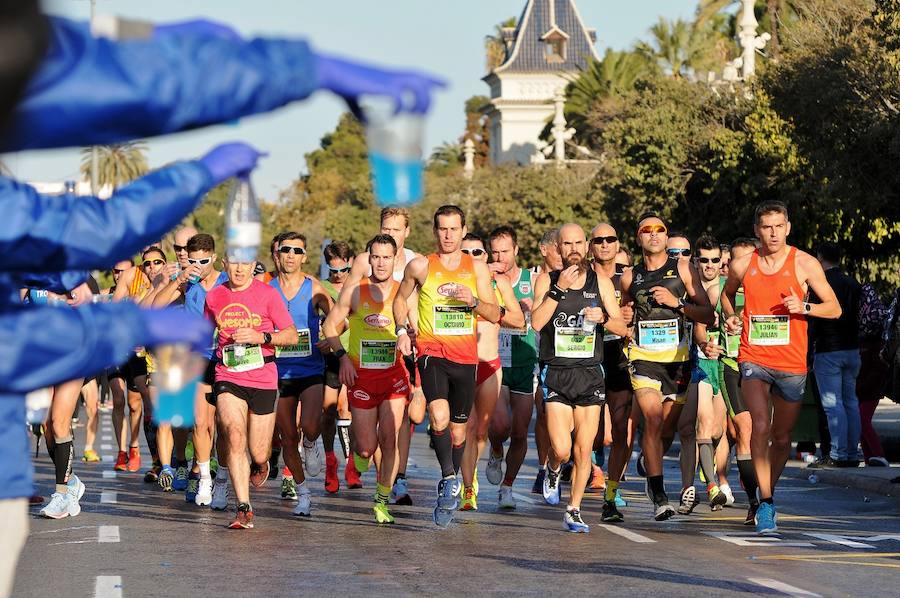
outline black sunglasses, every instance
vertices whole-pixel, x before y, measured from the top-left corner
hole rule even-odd
[[[706,263],[718,264],[721,262],[721,258],[714,258],[698,257],[697,260],[699,263],[708,264]]]
[[[461,249],[462,252],[475,257],[480,257],[486,254],[485,250],[478,248],[473,248],[469,249],[463,248],[465,249]]]
[[[296,255],[305,255],[306,251],[303,247],[289,246],[281,246],[278,250],[279,253],[286,254],[292,253]]]
[[[113,274],[118,275],[123,273],[127,270],[125,269],[114,269],[112,270]]]
[[[166,263],[164,260],[158,259],[154,259],[152,260],[146,260],[142,262],[142,266],[145,268],[149,267],[151,265],[162,265]]]
[[[591,243],[595,245],[599,245],[603,243],[612,244],[618,241],[618,237],[614,235],[608,236],[601,236],[595,237],[591,239]]]
[[[185,245],[180,245],[174,244],[173,247],[175,252],[187,251],[187,246]]]
[[[672,257],[680,256],[685,257],[689,257],[693,251],[690,249],[681,249],[673,248],[667,250],[668,255]]]
[[[351,271],[351,267],[352,266],[348,265],[340,268],[334,268],[330,266],[328,268],[331,273],[343,273]]]

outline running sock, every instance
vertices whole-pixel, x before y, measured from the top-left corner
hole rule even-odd
[[[508,473],[503,479],[501,485],[506,486],[512,487],[515,481],[515,477],[510,477]]]
[[[708,484],[715,485],[716,475],[713,443],[710,439],[696,441],[699,447],[699,457],[700,465]]]
[[[337,419],[337,431],[343,454],[345,460],[348,458],[350,449],[350,434],[349,432],[351,420],[347,419]]]
[[[657,475],[655,476],[647,476],[648,483],[655,502],[657,502],[665,498],[663,475]]]
[[[459,472],[466,444],[464,439],[460,445],[452,445],[452,461],[455,474]]]
[[[211,475],[210,462],[206,461],[207,462],[198,462],[197,465],[199,469],[199,474],[201,479],[210,479]]]
[[[760,503],[767,503],[771,505],[774,505],[774,502],[773,497],[768,497],[770,498],[764,498],[760,499]]]
[[[452,455],[452,444],[448,428],[440,431],[432,430],[431,434],[434,451],[440,465],[442,477],[455,476],[456,472]]]
[[[387,505],[389,498],[391,489],[390,488],[379,483],[377,483],[376,488],[376,492],[374,498],[375,502],[380,504]]]
[[[405,472],[398,472],[396,476],[395,482],[397,480],[406,479],[406,475]]]
[[[67,484],[72,473],[73,443],[71,439],[64,441],[57,441],[55,452],[56,458],[54,462],[55,468],[55,480],[58,492],[61,488],[66,488]]]
[[[47,452],[52,462],[55,463],[56,461],[56,446],[55,441],[52,445],[47,441],[46,446]]]
[[[755,470],[752,462],[751,455],[737,455],[737,462],[741,484],[748,496],[751,503],[757,500],[756,494],[758,486]]]
[[[604,496],[605,501],[614,501],[619,484],[619,482],[607,478],[607,484]]]

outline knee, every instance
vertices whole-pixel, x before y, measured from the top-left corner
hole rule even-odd
[[[751,438],[767,442],[769,438],[771,430],[770,423],[766,420],[757,420],[752,423],[751,429],[752,433]]]
[[[661,433],[663,425],[663,419],[662,414],[653,414],[649,415],[645,415],[644,421],[645,431],[649,434],[657,434]]]

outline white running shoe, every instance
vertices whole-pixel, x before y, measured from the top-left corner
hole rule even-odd
[[[301,444],[303,465],[307,475],[311,477],[315,477],[319,475],[323,468],[323,458],[317,441],[308,444],[306,439],[304,438]]]
[[[229,498],[228,485],[228,480],[221,480],[217,477],[213,484],[210,506],[213,510],[222,511],[227,510]]]
[[[210,478],[200,478],[198,485],[198,489],[194,501],[197,506],[205,506],[210,505],[213,499],[213,480]],[[222,485],[226,487],[225,492],[226,496],[225,500],[227,505],[227,484],[223,483]]]
[[[80,500],[85,492],[85,486],[74,473],[68,483],[68,491],[67,489],[69,508],[69,515],[72,517],[76,516],[81,513]]]
[[[41,509],[40,513],[43,517],[57,519],[61,519],[70,516],[69,503],[69,493],[57,493],[52,494],[49,504]]]
[[[390,499],[391,504],[397,504],[398,500],[408,496],[409,493],[408,488],[408,483],[406,478],[397,478],[395,481],[391,492]]]
[[[732,506],[735,502],[735,498],[729,484],[724,484],[719,486],[721,492],[725,495],[727,500],[725,506]]]
[[[511,486],[501,485],[498,492],[498,504],[499,508],[512,510],[516,509],[516,503]]]
[[[489,456],[486,471],[486,476],[489,482],[494,485],[498,485],[502,482],[503,476],[502,465],[503,467],[503,455],[496,456],[491,452],[489,450]]]
[[[297,490],[298,498],[297,504],[291,513],[295,516],[310,517],[311,513],[311,494],[308,488],[304,487],[298,486]]]
[[[548,467],[543,483],[542,493],[546,503],[550,505],[555,505],[559,504],[560,498],[560,484],[561,470],[553,471]]]

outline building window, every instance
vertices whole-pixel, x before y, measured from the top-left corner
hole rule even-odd
[[[561,35],[555,32],[545,38],[545,57],[548,63],[561,63],[566,61],[566,39]]]

